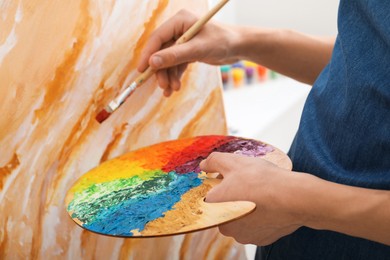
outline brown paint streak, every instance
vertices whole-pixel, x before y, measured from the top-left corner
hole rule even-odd
[[[196,116],[192,118],[192,120],[184,127],[179,136],[179,138],[185,138],[197,135],[200,133],[196,133],[197,126],[202,118],[203,116],[211,114],[210,110],[214,108],[215,104],[215,100],[218,100],[220,97],[220,90],[219,88],[215,88],[210,94],[202,107],[198,112]],[[227,133],[227,129],[225,125],[225,131],[223,132]]]
[[[128,125],[129,124],[125,123],[120,127],[117,127],[114,131],[113,137],[112,141],[108,144],[106,149],[102,156],[101,160],[99,161],[103,162],[109,159],[110,157],[110,153],[117,145],[122,138],[123,136],[123,132],[127,129]]]
[[[94,107],[95,100],[90,100],[89,103],[77,121],[73,123],[74,125],[66,141],[65,141],[59,157],[63,159],[61,159],[59,168],[66,162],[72,152],[74,147],[88,136],[96,123],[94,117],[92,119],[89,115],[91,107]],[[88,37],[87,32],[89,32],[89,28],[91,25],[91,18],[88,11],[88,1],[81,1],[80,6],[81,10],[81,14],[79,20],[80,22],[77,23],[76,27],[84,27],[84,29],[80,30],[80,34],[84,35],[85,39],[83,40],[85,46],[85,42]],[[58,175],[57,173],[56,179],[62,179],[61,171],[60,170]],[[103,78],[101,82],[97,90],[104,85],[105,80]],[[87,124],[83,124],[83,120],[88,119],[86,118],[90,118]],[[84,129],[80,129],[82,125],[85,125]],[[73,66],[76,64],[74,62]]]
[[[129,72],[135,69],[136,63],[139,59],[141,54],[141,51],[146,43],[150,37],[151,33],[154,31],[157,26],[157,21],[160,16],[164,13],[164,11],[168,5],[169,1],[167,0],[159,0],[158,2],[158,6],[154,9],[150,18],[147,22],[144,23],[144,30],[141,36],[138,40],[132,56],[132,60],[125,66],[122,72],[118,77],[119,86],[122,86]]]
[[[133,252],[132,248],[137,248],[139,245],[141,241],[140,239],[125,239],[121,247],[120,253],[119,255],[119,259],[131,259],[131,257],[132,253],[138,254],[137,253],[137,251],[135,249],[133,253],[132,250]],[[133,258],[134,259],[138,259],[136,254]],[[144,259],[146,259],[145,257]]]
[[[73,45],[72,49],[67,51],[63,62],[56,70],[54,78],[46,87],[46,93],[42,107],[35,111],[36,119],[40,119],[53,107],[57,105],[57,101],[61,98],[67,87],[71,78],[74,73],[74,68],[77,62],[78,57],[80,56],[89,36],[88,32],[89,32],[92,25],[92,19],[89,14],[89,1],[80,1],[80,15],[75,27],[75,35],[77,40]],[[42,236],[34,236],[32,240],[32,251],[30,255],[32,259],[38,259],[39,257],[40,249],[42,245]],[[69,157],[65,156],[70,153],[71,149],[69,149],[65,143],[61,152],[61,154],[66,154],[59,157],[65,160]],[[43,201],[39,207],[38,215],[41,216],[45,214],[45,204]],[[80,124],[77,123],[68,138],[74,138],[74,132],[78,131]],[[37,227],[41,227],[43,224],[43,218],[39,216],[38,220]],[[62,178],[62,171],[59,171],[55,178],[56,181]],[[47,189],[45,189],[40,196],[47,197]],[[47,176],[46,184],[50,182],[51,176]],[[54,188],[58,183],[54,181]],[[63,241],[57,241],[64,245]],[[48,197],[48,201],[52,200]]]
[[[71,156],[74,151],[77,151],[76,147],[84,141],[90,134],[93,130],[97,123],[94,118],[88,116],[89,112],[87,108],[80,117],[80,119],[76,122],[67,139],[63,144],[62,149],[58,158],[60,158],[59,163],[58,170],[53,181],[53,190],[57,190],[58,186],[63,178],[63,174],[67,173],[62,169],[63,167]],[[87,118],[90,118],[84,129],[79,129],[82,124],[83,126],[82,121]],[[48,198],[48,202],[52,199]],[[92,104],[88,107],[92,106]]]
[[[171,237],[164,237],[162,238],[150,238],[146,240],[144,239],[138,239],[134,238],[130,239],[125,239],[119,255],[118,259],[162,259],[169,259],[174,258],[171,249],[171,245],[172,241]]]
[[[143,130],[149,126],[150,124],[149,120],[152,120],[154,115],[158,114],[162,106],[163,100],[162,98],[149,112],[149,113],[144,116],[143,121],[138,122],[137,124],[131,127],[131,132],[127,138],[126,141],[127,144],[129,140],[136,140],[139,136],[143,136],[142,135]],[[116,146],[113,144],[115,144],[119,141],[120,141],[119,137],[123,137],[122,133],[120,136],[118,136],[114,137],[112,142],[107,146],[100,161],[101,162],[105,161],[105,160],[109,159],[109,156],[112,151]],[[128,126],[127,122],[126,124],[122,125],[122,131],[124,131]],[[140,104],[141,100],[138,101],[141,106],[146,105],[144,104]],[[131,150],[131,146],[129,146],[128,150]],[[143,99],[142,101],[147,101]],[[114,134],[114,136],[116,135],[118,134]],[[146,95],[148,95],[147,92]],[[117,139],[117,141],[114,140]]]
[[[66,163],[67,160],[70,156],[76,146],[84,141],[90,134],[95,128],[98,123],[95,119],[95,116],[91,117],[89,115],[91,107],[96,107],[95,104],[102,98],[98,98],[90,101],[82,115],[80,116],[78,121],[74,123],[73,129],[71,131],[67,139],[64,143],[62,150],[61,150],[59,158],[61,158],[59,165],[61,166]],[[61,180],[63,176],[62,175],[63,171],[59,170],[56,176],[56,180]],[[82,121],[87,119],[89,120],[84,129],[80,129],[80,125],[84,125]],[[102,88],[105,83],[104,78],[100,83],[98,89]],[[107,91],[103,91],[100,97],[104,96]],[[55,185],[58,183],[55,181]]]
[[[173,93],[172,97],[169,97],[169,101],[165,104],[164,109],[158,112],[158,117],[159,115],[158,122],[162,125],[166,126],[168,122],[170,123],[174,120],[181,119],[177,115],[176,111],[180,106],[180,110],[185,111],[182,105],[183,97],[191,95],[189,92],[192,93],[191,91],[193,86],[194,85],[190,84],[192,72],[194,67],[190,64],[185,72],[182,77],[182,87],[183,89],[178,92]],[[170,130],[170,126],[162,128],[162,130],[167,131],[163,134],[170,135],[166,132]]]
[[[192,243],[193,243],[192,234],[187,234],[184,238],[182,245],[179,252],[180,259],[185,259],[187,253],[191,247]]]
[[[13,156],[11,159],[5,166],[0,168],[0,191],[3,187],[6,179],[20,164],[20,162],[17,154],[15,152]]]
[[[98,91],[102,90],[100,91],[102,92],[96,93],[94,95],[94,104],[96,104],[97,105],[93,107],[97,107],[100,108],[96,111],[95,112],[94,118],[101,112],[104,107],[106,103],[110,102],[110,101],[115,97],[109,94],[111,93],[110,89],[106,89],[105,87],[106,83],[105,84],[106,80],[107,79],[103,78],[96,89]],[[112,73],[112,72],[113,71],[109,72]]]
[[[231,238],[227,238],[223,240],[221,240],[223,244],[218,246],[218,250],[215,254],[214,257],[217,259],[226,259],[228,258],[231,251],[229,251],[229,248],[232,248],[234,245],[235,241]],[[236,257],[238,257],[237,255]]]
[[[135,140],[140,136],[141,136],[144,129],[145,128],[147,128],[150,124],[151,123],[147,120],[152,120],[154,116],[159,114],[163,103],[164,101],[162,98],[149,112],[149,113],[145,115],[143,121],[138,122],[131,130],[131,135],[129,135],[129,139],[131,140]]]
[[[92,233],[88,231],[83,229],[81,232],[81,248],[96,248],[98,236],[97,234],[92,234]],[[96,251],[94,250],[87,250],[83,252],[85,254],[82,254],[83,259],[97,259],[97,257],[95,254]]]
[[[211,239],[209,244],[207,246],[205,252],[205,256],[204,254],[203,258],[206,259],[211,256],[209,256],[210,252],[212,252],[212,248],[216,246],[217,247],[219,246],[214,244],[217,242],[219,242],[221,241],[218,241],[218,237],[219,231],[215,233],[213,235],[213,239]],[[216,258],[216,259],[220,259],[220,258]],[[221,259],[225,259],[223,258],[221,258]]]
[[[90,16],[88,11],[89,1],[80,1],[80,6],[81,14],[79,20],[75,26],[75,30],[74,32],[76,40],[73,44],[72,48],[66,51],[65,56],[61,65],[56,69],[54,78],[46,87],[46,92],[43,103],[41,108],[35,111],[36,119],[41,119],[52,107],[57,106],[70,81],[75,73],[74,69],[78,59],[82,52],[86,44],[92,23],[92,19]]]
[[[8,222],[8,217],[6,217],[4,223],[4,225],[1,230],[0,235],[1,235],[0,238],[0,259],[6,259],[7,254],[6,249],[8,246],[8,239],[6,223]]]

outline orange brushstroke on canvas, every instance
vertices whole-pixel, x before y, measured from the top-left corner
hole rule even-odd
[[[4,19],[0,19],[0,44],[9,43],[0,56],[0,101],[4,114],[0,121],[0,246],[0,259],[102,259],[141,258],[145,259],[178,257],[184,242],[188,240],[188,246],[182,252],[184,259],[193,255],[214,257],[218,253],[214,248],[223,248],[228,259],[245,259],[243,247],[234,243],[227,247],[226,238],[219,235],[216,229],[180,237],[143,240],[127,240],[106,238],[82,230],[70,220],[64,208],[64,196],[73,183],[85,172],[98,165],[100,161],[154,143],[177,138],[181,135],[190,135],[218,131],[224,135],[223,109],[220,95],[213,90],[221,85],[216,68],[206,68],[201,63],[192,66],[181,91],[169,99],[164,98],[152,83],[134,92],[132,99],[113,115],[108,124],[98,125],[94,119],[96,111],[104,106],[134,75],[139,53],[158,24],[184,7],[188,8],[199,14],[204,13],[207,8],[207,0],[95,1],[63,1],[21,0],[8,2],[1,7]],[[198,102],[204,103],[211,92],[214,105],[212,110],[197,106]],[[189,114],[180,111],[187,103],[196,108]],[[194,117],[203,119],[201,126],[192,121]],[[207,81],[186,80],[188,78],[201,79],[207,76]],[[206,125],[207,121],[215,123],[216,128]],[[14,39],[11,33],[14,27],[15,31]]]
[[[17,154],[15,152],[11,160],[4,166],[0,168],[0,190],[2,189],[6,179],[20,164],[20,162]]]

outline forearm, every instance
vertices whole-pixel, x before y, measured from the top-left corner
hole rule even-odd
[[[368,189],[355,187],[328,182],[311,175],[305,174],[294,174],[296,183],[290,192],[294,193],[294,202],[290,204],[299,212],[304,226],[320,230],[330,230],[346,234],[371,240],[390,245],[390,191]]]
[[[287,30],[271,30],[248,27],[236,27],[238,36],[235,42],[233,52],[239,59],[250,60],[263,65],[282,74],[293,78],[304,83],[313,84],[319,74],[330,60],[334,44],[334,39],[317,38]]]

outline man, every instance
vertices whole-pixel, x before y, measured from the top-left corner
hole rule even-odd
[[[337,40],[312,37],[285,30],[273,30],[228,26],[209,23],[190,41],[182,45],[168,47],[188,28],[196,21],[196,17],[185,11],[180,12],[165,23],[153,33],[143,52],[138,69],[143,72],[149,64],[157,71],[156,75],[160,86],[167,97],[180,88],[180,78],[188,63],[198,61],[216,65],[231,63],[243,59],[253,61],[292,78],[314,85],[305,104],[299,129],[289,153],[294,165],[293,174],[259,158],[250,158],[232,154],[214,153],[201,163],[201,169],[207,172],[218,172],[224,177],[223,182],[208,193],[207,202],[246,200],[255,202],[257,207],[255,212],[244,218],[220,227],[221,233],[235,238],[238,242],[255,244],[263,246],[256,255],[262,259],[390,259],[390,2],[377,0],[341,0],[339,10],[338,33]]]

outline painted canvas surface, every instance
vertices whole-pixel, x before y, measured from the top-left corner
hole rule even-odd
[[[74,221],[86,229],[102,234],[122,237],[171,235],[215,226],[247,214],[253,210],[256,205],[246,202],[222,203],[207,204],[203,200],[207,192],[221,181],[212,177],[208,178],[199,168],[199,163],[213,152],[223,152],[239,154],[252,157],[278,158],[279,161],[268,159],[282,167],[289,168],[291,163],[287,156],[271,146],[260,141],[231,136],[212,135],[189,138],[164,142],[136,150],[106,162],[82,176],[69,191],[66,200],[66,207]],[[269,153],[277,153],[277,156],[270,157]]]
[[[65,209],[65,197],[72,184],[86,172],[109,159],[144,146],[167,140],[207,134],[226,134],[225,118],[221,98],[221,84],[217,69],[203,64],[193,64],[184,76],[182,90],[168,99],[163,97],[153,78],[136,91],[119,110],[100,126],[95,120],[96,113],[102,108],[137,75],[136,68],[140,53],[151,32],[166,19],[184,7],[202,15],[208,8],[206,0],[151,0],[147,1],[131,0],[125,1],[103,0],[92,1],[76,0],[55,0],[51,1],[35,0],[0,0],[0,107],[2,112],[0,126],[0,259],[192,259],[244,259],[243,247],[219,234],[216,229],[185,235],[153,239],[121,239],[102,236],[83,230],[70,219]]]

